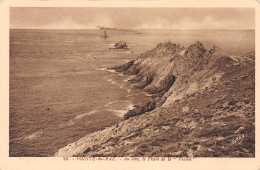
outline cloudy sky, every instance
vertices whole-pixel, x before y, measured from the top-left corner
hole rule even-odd
[[[241,30],[254,29],[255,25],[254,8],[121,8],[74,8],[59,8],[43,7],[39,8],[33,7],[28,8],[20,7],[12,7],[10,10],[10,28],[15,29],[94,29],[98,26],[111,27],[126,29],[213,29],[236,30]]]

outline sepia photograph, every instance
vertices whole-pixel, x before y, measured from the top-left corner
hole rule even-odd
[[[155,157],[188,158],[255,158],[255,8],[240,8],[163,7],[10,7],[9,46],[9,157]]]

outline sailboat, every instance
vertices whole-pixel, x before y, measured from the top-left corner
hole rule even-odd
[[[104,35],[102,36],[104,39],[108,37],[106,33],[106,30],[104,30]]]

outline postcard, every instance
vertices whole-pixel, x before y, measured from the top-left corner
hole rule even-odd
[[[165,169],[260,169],[258,123],[259,118],[256,114],[258,97],[257,82],[257,69],[258,63],[256,57],[259,45],[258,33],[259,29],[260,2],[256,0],[246,1],[242,0],[220,1],[211,0],[193,1],[96,1],[26,0],[22,1],[12,0],[4,0],[0,2],[1,58],[1,132],[0,169]]]

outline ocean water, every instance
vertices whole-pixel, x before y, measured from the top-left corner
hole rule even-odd
[[[200,40],[207,49],[214,45],[219,46],[225,53],[233,55],[242,55],[255,49],[254,31],[188,31],[166,30],[107,30],[108,38],[102,38],[103,30],[10,30],[10,104],[9,121],[10,125],[9,136],[9,146],[10,156],[51,156],[60,148],[79,139],[89,133],[106,128],[122,120],[122,115],[137,104],[144,103],[149,100],[149,96],[144,92],[131,86],[128,81],[131,77],[105,70],[105,68],[122,64],[137,57],[142,53],[155,47],[158,43],[169,41],[180,44],[186,47]],[[129,50],[110,50],[114,43],[121,40],[126,41],[129,46]]]

